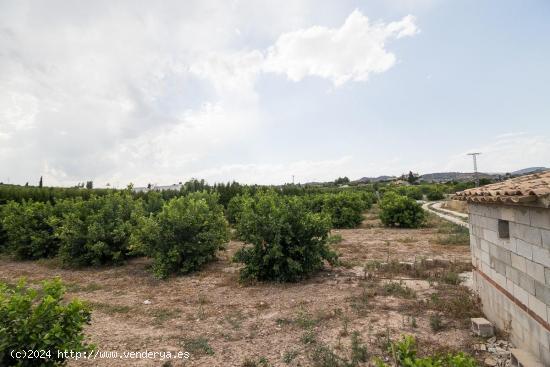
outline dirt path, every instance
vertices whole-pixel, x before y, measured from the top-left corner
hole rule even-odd
[[[466,214],[448,210],[443,208],[441,208],[442,202],[427,202],[422,205],[423,209],[432,213],[436,215],[441,218],[466,228],[469,227],[468,220],[468,215]]]

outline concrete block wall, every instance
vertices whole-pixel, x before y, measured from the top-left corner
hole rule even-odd
[[[500,328],[504,330],[510,322],[512,342],[518,347],[527,349],[537,356],[546,365],[550,365],[550,209],[543,208],[488,204],[469,204],[470,220],[470,242],[473,265],[477,268],[474,272],[474,284],[481,297],[486,316]],[[498,219],[509,221],[509,229],[510,239],[498,238]]]

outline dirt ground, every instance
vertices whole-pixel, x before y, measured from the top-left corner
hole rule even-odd
[[[96,345],[100,351],[117,351],[119,356],[125,351],[188,351],[189,359],[99,359],[87,361],[70,361],[69,366],[252,366],[262,358],[275,366],[317,366],[315,353],[319,346],[326,346],[337,355],[347,358],[350,353],[351,334],[356,330],[371,356],[385,357],[387,338],[396,340],[403,334],[415,335],[422,354],[435,351],[460,350],[471,352],[475,339],[468,331],[469,312],[479,312],[478,305],[468,305],[464,300],[468,290],[463,286],[432,279],[433,269],[415,277],[413,272],[405,270],[410,265],[394,266],[390,272],[383,263],[414,262],[426,258],[448,260],[467,270],[470,259],[469,246],[439,245],[437,227],[411,230],[383,228],[370,213],[361,228],[332,231],[343,238],[333,247],[341,254],[342,266],[327,268],[308,280],[293,284],[262,283],[243,285],[238,282],[238,265],[230,261],[233,254],[242,244],[236,241],[230,243],[227,250],[219,253],[218,260],[199,272],[188,276],[174,277],[164,281],[154,279],[148,268],[151,263],[146,259],[134,259],[123,266],[98,269],[74,270],[61,269],[49,262],[18,262],[0,259],[0,279],[11,283],[24,276],[31,283],[57,276],[61,277],[68,289],[67,298],[77,297],[89,302],[93,308],[92,323],[86,329],[88,340]],[[466,312],[453,312],[453,307]]]

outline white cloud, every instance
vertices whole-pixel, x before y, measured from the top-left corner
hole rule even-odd
[[[318,26],[283,34],[279,37],[274,46],[269,49],[264,69],[276,73],[286,74],[290,80],[299,81],[308,76],[316,76],[329,79],[337,86],[341,85],[348,81],[366,81],[371,73],[379,73],[387,71],[395,64],[396,58],[394,54],[385,49],[385,44],[390,39],[411,36],[419,32],[414,17],[409,15],[398,21],[387,24],[381,23],[371,23],[367,17],[355,9],[340,28],[329,28]]]
[[[74,184],[79,181],[93,179],[97,185],[118,182],[120,187],[131,181],[141,185],[154,180],[158,182],[175,182],[226,164],[226,152],[251,140],[262,123],[261,103],[256,84],[260,73],[272,72],[287,75],[290,80],[299,80],[308,75],[317,75],[339,85],[350,80],[366,80],[369,74],[388,70],[395,61],[395,56],[385,49],[385,41],[411,35],[418,31],[411,16],[390,24],[372,23],[358,11],[352,13],[341,28],[306,27],[307,16],[317,7],[316,2],[307,0],[282,6],[276,1],[267,2],[171,1],[152,3],[97,1],[92,4],[68,2],[35,3],[23,1],[0,3],[0,181],[35,182],[42,174],[49,184]],[[302,165],[284,164],[278,168],[251,168],[252,172],[277,181],[287,176],[287,169],[307,171],[309,166],[319,168],[307,176],[313,180],[328,163],[318,165],[312,161],[300,161]],[[241,177],[256,177],[242,173]],[[292,29],[303,30],[284,33]]]

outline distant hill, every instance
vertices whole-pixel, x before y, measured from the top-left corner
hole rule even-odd
[[[548,170],[550,168],[544,167],[529,167],[531,168],[527,168],[511,172],[511,175],[516,176],[518,176],[530,174],[541,172]]]
[[[364,177],[357,180],[355,182],[363,183],[376,182],[380,182],[389,181],[393,180],[397,178],[396,176],[392,176],[382,175],[384,176],[372,177]]]
[[[475,173],[449,172],[440,172],[438,173],[431,173],[422,175],[419,177],[419,181],[424,182],[442,182],[455,181],[462,182],[471,181],[475,180]],[[491,174],[479,172],[478,174],[478,178],[497,179],[503,175],[497,174]]]

